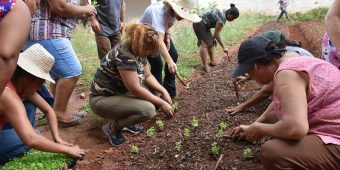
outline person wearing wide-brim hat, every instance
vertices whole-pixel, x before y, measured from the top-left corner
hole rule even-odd
[[[198,22],[202,19],[194,12],[195,2],[192,0],[163,0],[165,1],[158,2],[147,7],[143,15],[138,22],[149,24],[153,26],[159,34],[160,48],[160,55],[155,58],[149,57],[148,60],[151,66],[151,71],[159,83],[163,85],[167,91],[168,91],[172,98],[176,96],[175,74],[177,70],[176,61],[177,63],[178,54],[171,40],[169,32],[171,27],[178,21],[184,19],[191,22]],[[164,83],[162,80],[162,72],[163,64],[161,56],[163,57],[166,63],[165,66],[165,72]]]
[[[58,128],[57,119],[54,111],[44,99],[36,93],[41,84],[46,80],[54,84],[54,80],[50,77],[49,72],[54,63],[54,59],[52,55],[45,50],[41,45],[35,44],[19,55],[18,66],[11,80],[7,85],[3,93],[0,98],[0,166],[2,166],[12,158],[17,157],[27,152],[31,148],[43,151],[68,154],[73,157],[82,157],[85,151],[76,146],[74,146],[62,140],[59,135]],[[41,135],[36,133],[33,127],[34,126],[35,110],[31,111],[27,110],[27,115],[22,99],[24,99],[33,103],[43,112],[47,113],[49,123],[52,135],[54,141],[51,141]],[[5,123],[9,123],[12,127],[4,129]]]
[[[340,157],[340,81],[339,70],[326,61],[311,57],[300,57],[298,53],[294,52],[288,52],[284,49],[277,47],[273,42],[266,38],[262,37],[253,37],[242,42],[238,54],[238,64],[231,77],[236,77],[248,73],[250,78],[262,84],[274,83],[273,101],[262,115],[253,123],[249,125],[241,125],[233,129],[230,135],[235,138],[243,138],[250,141],[256,141],[265,136],[275,137],[262,145],[259,155],[259,159],[263,162],[265,169],[338,169],[340,166],[339,156]]]
[[[201,14],[202,20],[199,22],[193,24],[193,28],[198,41],[197,40],[197,44],[200,49],[199,53],[202,61],[204,71],[209,73],[209,65],[213,67],[216,66],[214,50],[214,45],[215,47],[217,41],[222,48],[224,52],[228,54],[228,49],[225,47],[222,36],[220,34],[222,29],[226,22],[226,21],[231,22],[239,17],[239,10],[234,4],[230,4],[230,9],[222,11],[218,9],[213,9]],[[210,62],[208,66],[207,57],[209,54]],[[214,35],[212,34],[211,29],[214,28]]]

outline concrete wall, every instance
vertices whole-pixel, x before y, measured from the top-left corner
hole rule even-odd
[[[125,0],[127,10],[126,13],[127,20],[129,20],[135,18],[140,18],[143,14],[147,6],[148,6],[152,3],[151,2],[150,0]]]

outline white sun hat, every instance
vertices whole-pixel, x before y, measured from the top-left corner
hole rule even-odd
[[[201,18],[196,14],[194,10],[195,4],[196,3],[192,0],[164,0],[165,3],[169,4],[176,13],[178,15],[182,18],[195,23],[201,21]]]
[[[39,44],[34,44],[26,50],[24,52],[20,53],[19,58],[17,63],[22,69],[31,74],[42,79],[50,81],[50,82],[55,83],[55,81],[50,77],[49,72],[51,69],[54,63],[54,59],[52,55],[43,47]]]

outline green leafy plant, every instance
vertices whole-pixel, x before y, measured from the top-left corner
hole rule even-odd
[[[219,153],[219,147],[218,147],[216,142],[214,142],[211,146],[211,153],[213,156],[217,156]]]
[[[164,125],[164,121],[161,119],[157,119],[156,122],[157,126],[161,129],[163,129]]]
[[[61,169],[65,164],[65,163],[69,163],[71,162],[71,158],[69,158],[66,156],[62,154],[44,152],[35,150],[32,150],[26,154],[22,157],[15,158],[11,161],[6,164],[2,167],[1,166],[1,170],[18,170],[18,169],[22,170],[26,169],[29,170],[33,169],[36,170],[57,169]]]
[[[222,121],[219,125],[219,128],[223,130],[227,130],[225,129],[229,128],[229,124]]]
[[[254,157],[251,149],[250,148],[246,148],[245,150],[244,148],[243,155],[245,159],[250,159]]]
[[[147,129],[147,136],[151,138],[154,134],[155,132],[155,128],[153,127],[149,127],[151,128]]]
[[[188,138],[190,135],[190,129],[186,128],[185,128],[183,132],[183,136],[186,138]]]
[[[219,138],[223,137],[224,136],[224,132],[223,129],[219,129],[217,133],[216,132],[216,137]]]
[[[173,110],[176,111],[178,110],[179,106],[179,102],[177,101],[175,101],[172,105]]]
[[[130,151],[132,155],[137,155],[139,153],[139,149],[137,145],[131,145],[131,150]]]
[[[199,126],[199,120],[195,117],[194,116],[191,122],[192,127],[196,128],[197,127]]]
[[[182,141],[178,141],[175,143],[175,147],[178,152],[181,150],[181,145]]]

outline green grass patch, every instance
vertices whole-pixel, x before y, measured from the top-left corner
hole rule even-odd
[[[26,154],[22,157],[18,158],[15,158],[11,161],[1,168],[1,170],[58,170],[62,168],[66,162],[67,163],[68,163],[72,160],[66,156],[62,154],[51,153],[38,151],[36,150],[32,150]]]
[[[293,23],[297,23],[306,21],[315,20],[323,20],[328,10],[328,8],[324,7],[322,8],[318,8],[304,12],[298,12],[291,15],[290,16]]]
[[[199,54],[199,49],[197,46],[197,39],[194,33],[191,23],[185,22],[180,22],[175,25],[172,31],[173,39],[174,43],[179,54],[179,58],[177,63],[180,73],[180,75],[186,78],[195,71],[195,67],[196,69],[201,67],[201,62]],[[257,14],[243,14],[236,20],[225,25],[221,33],[222,37],[223,37],[224,43],[230,46],[243,39],[247,31],[254,28],[254,27],[263,23],[269,20],[271,18],[268,16]],[[217,54],[222,50],[218,46],[216,53]]]

